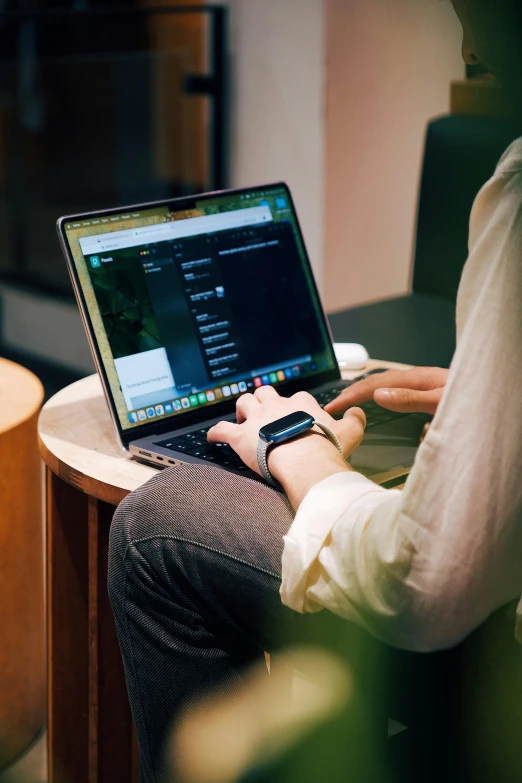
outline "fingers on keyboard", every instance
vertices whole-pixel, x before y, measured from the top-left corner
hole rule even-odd
[[[244,473],[248,469],[229,445],[225,443],[217,443],[209,444],[206,438],[208,428],[204,430],[200,430],[157,443],[157,445],[172,451],[195,457],[207,462],[218,464],[224,467],[229,467]]]

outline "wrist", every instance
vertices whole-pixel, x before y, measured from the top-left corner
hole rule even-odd
[[[294,508],[297,509],[307,493],[314,485],[334,474],[341,472],[348,472],[352,470],[344,458],[332,443],[323,435],[313,431],[301,437],[273,448],[268,454],[268,467],[274,478],[281,484],[288,496]]]

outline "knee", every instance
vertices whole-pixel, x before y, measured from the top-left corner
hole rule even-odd
[[[171,530],[175,529],[176,510],[188,501],[182,487],[178,485],[172,474],[176,471],[166,470],[158,474],[127,496],[120,504],[116,510],[111,528],[111,541],[114,547],[123,553],[133,542],[162,535],[167,527]]]
[[[121,513],[121,503],[113,517],[110,528],[109,535],[108,567],[107,582],[108,592],[113,611],[116,611],[118,599],[124,590],[125,580],[125,555],[128,544],[126,520],[125,515]]]
[[[135,583],[139,575],[136,571],[135,564],[135,558],[132,553],[135,544],[141,540],[154,539],[155,521],[159,519],[159,510],[157,506],[158,492],[151,491],[147,483],[127,496],[120,504],[114,513],[109,532],[108,570],[107,584],[110,601],[114,612],[117,617],[119,611],[125,604],[125,594],[128,588],[129,582]]]
[[[129,548],[138,541],[154,538],[157,533],[158,525],[162,525],[161,502],[161,491],[157,484],[158,476],[154,478],[127,496],[120,504],[114,514],[111,524],[109,535],[108,574],[108,590],[113,608],[127,580],[132,574],[133,557],[128,557]]]
[[[198,496],[194,489],[193,477],[189,471],[175,469],[162,471],[125,498],[116,509],[111,525],[109,537],[108,586],[110,600],[115,612],[125,603],[125,594],[131,592],[137,594],[168,573],[172,576],[179,562],[179,546],[192,536],[197,536],[198,523],[197,518]],[[167,560],[170,568],[164,568]]]
[[[124,560],[130,546],[137,542],[167,537],[185,537],[196,525],[196,519],[198,502],[194,487],[193,477],[189,471],[175,469],[162,471],[136,490],[129,494],[116,509],[110,529],[109,554],[109,575],[119,561]]]

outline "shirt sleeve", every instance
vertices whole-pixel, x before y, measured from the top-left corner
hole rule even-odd
[[[360,624],[391,645],[422,652],[454,646],[493,611],[522,593],[522,360],[522,174],[519,170],[499,172],[479,195],[472,214],[469,257],[459,295],[460,319],[458,345],[443,398],[427,436],[418,451],[416,460],[404,491],[384,490],[359,474],[341,473],[324,480],[307,494],[284,541],[282,602],[299,612],[314,612],[325,608]]]

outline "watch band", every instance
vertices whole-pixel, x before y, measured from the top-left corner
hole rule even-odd
[[[262,476],[266,482],[275,488],[281,489],[281,485],[272,475],[268,467],[267,459],[269,451],[273,445],[273,441],[267,441],[260,437],[258,442],[257,451],[257,463]],[[342,446],[337,436],[328,426],[314,420],[313,426],[319,427],[328,439],[337,449],[343,456],[343,451]]]
[[[342,446],[337,436],[328,426],[314,420],[314,425],[320,428],[325,435],[332,443],[344,457]]]
[[[260,437],[258,441],[257,450],[257,462],[262,476],[266,482],[275,488],[280,489],[280,484],[274,478],[270,472],[268,467],[267,460],[268,452],[273,444],[273,441],[267,441]]]

